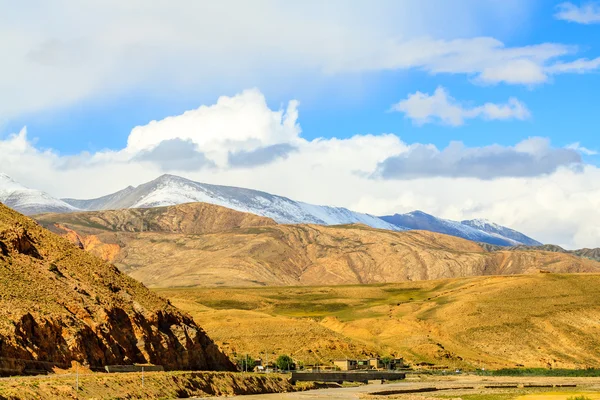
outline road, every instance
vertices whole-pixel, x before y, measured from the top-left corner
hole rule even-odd
[[[283,393],[268,394],[226,397],[215,397],[212,399],[258,400],[314,400],[329,399],[352,400],[359,399],[360,394],[380,391],[384,390],[405,389],[414,385],[414,383],[406,382],[383,384],[373,384],[354,387],[336,388],[313,390],[303,392]]]
[[[531,392],[548,390],[542,386],[555,386],[552,390],[564,390],[589,391],[597,394],[600,393],[600,378],[538,377],[483,377],[471,375],[457,377],[432,377],[421,380],[406,381],[386,384],[372,384],[353,387],[321,389],[302,392],[268,394],[224,397],[204,397],[204,399],[266,400],[324,400],[328,399],[339,400],[359,400],[361,394],[407,389],[428,388],[435,388],[448,390],[447,395],[462,392],[466,394],[479,392],[483,390],[491,393],[499,389],[497,385],[508,388],[520,386],[537,385],[540,389],[532,388]],[[574,388],[556,388],[560,385],[572,385]],[[485,390],[485,386],[496,386],[496,389],[490,388]]]

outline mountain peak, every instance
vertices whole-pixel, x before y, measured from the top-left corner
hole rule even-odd
[[[54,198],[48,194],[42,191],[28,188],[12,179],[11,177],[3,173],[0,173],[0,202],[24,214],[30,215],[48,212],[64,212],[77,210],[74,207],[58,199]]]
[[[420,210],[414,210],[404,215],[415,217],[428,218],[436,218],[436,217],[432,215],[427,213]]]

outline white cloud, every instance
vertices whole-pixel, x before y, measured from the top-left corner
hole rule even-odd
[[[580,59],[570,62],[559,62],[553,65],[547,69],[549,73],[585,73],[596,70],[600,67],[600,57],[593,59]]]
[[[555,15],[556,19],[583,24],[589,24],[600,23],[600,2],[595,1],[591,1],[578,6],[570,2],[561,3],[557,7],[558,11]]]
[[[515,98],[510,98],[507,103],[502,104],[486,103],[480,106],[471,107],[467,107],[461,104],[451,97],[443,87],[438,87],[432,95],[418,91],[410,95],[405,99],[391,106],[392,111],[402,112],[416,124],[419,125],[438,121],[444,124],[455,126],[463,125],[466,119],[482,118],[488,120],[501,120],[514,119],[523,120],[530,117],[530,113],[526,106]]]
[[[494,179],[500,177],[530,177],[553,173],[562,167],[581,167],[581,158],[577,149],[569,148],[552,148],[548,139],[536,137],[527,139],[512,147],[496,145],[467,148],[462,142],[451,142],[449,146],[440,151],[436,147],[431,145],[415,144],[410,146],[409,150],[388,158],[381,162],[371,176],[374,178],[404,180],[428,177],[471,177],[481,179]]]
[[[348,76],[368,71],[417,69],[433,74],[461,74],[482,83],[537,84],[547,81],[551,74],[574,71],[552,67],[558,62],[567,65],[577,48],[559,43],[545,43],[512,47],[492,37],[494,33],[526,20],[530,6],[526,2],[514,0],[483,2],[476,0],[384,0],[356,2],[350,8],[342,0],[293,2],[268,0],[246,1],[225,0],[213,2],[188,0],[178,0],[176,7],[170,1],[56,0],[57,1],[5,2],[0,15],[0,45],[0,52],[3,56],[0,74],[0,120],[74,104],[81,101],[111,98],[132,91],[156,95],[237,90],[241,87],[268,86],[276,90],[294,85],[300,90],[329,74]]]
[[[91,198],[152,180],[163,173],[165,168],[176,168],[171,172],[202,182],[247,187],[265,191],[312,203],[343,206],[375,214],[388,214],[419,209],[447,218],[460,219],[484,217],[517,229],[542,241],[570,247],[597,247],[600,243],[600,169],[588,165],[575,169],[567,167],[574,150],[553,148],[542,138],[526,140],[513,147],[471,148],[460,147],[455,153],[476,155],[478,168],[494,166],[494,154],[517,157],[522,166],[535,170],[529,174],[518,168],[510,173],[511,163],[501,165],[505,172],[495,179],[478,179],[476,174],[456,178],[438,172],[408,180],[369,179],[368,173],[376,170],[387,158],[413,154],[416,148],[425,148],[433,154],[441,152],[433,146],[418,144],[408,145],[392,134],[359,135],[346,139],[325,139],[305,140],[300,133],[296,103],[292,102],[283,110],[270,110],[260,92],[253,90],[228,98],[221,98],[217,104],[135,128],[131,133],[130,146],[118,151],[106,151],[75,156],[62,156],[51,150],[40,150],[28,139],[26,130],[0,141],[0,170],[29,187],[42,189],[57,197]],[[229,165],[229,155],[233,148],[245,153],[248,167]],[[293,146],[296,150],[281,156],[281,143]],[[278,157],[260,153],[270,146],[276,146]],[[232,132],[208,128],[222,125],[240,131]],[[205,167],[206,158],[214,162],[214,166]],[[139,156],[149,153],[150,157],[140,161]],[[563,162],[554,160],[567,155]],[[168,157],[170,148],[173,160]]]
[[[599,153],[597,151],[581,146],[579,142],[576,142],[566,146],[566,148],[574,150],[586,155],[591,156],[596,155]]]

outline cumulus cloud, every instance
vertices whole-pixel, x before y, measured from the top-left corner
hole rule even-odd
[[[4,5],[0,18],[0,37],[12,38],[0,42],[0,52],[3,56],[0,78],[0,118],[12,118],[88,100],[112,98],[131,92],[161,95],[172,93],[192,94],[200,90],[222,91],[242,87],[270,85],[273,91],[294,85],[301,91],[307,78],[314,82],[326,75],[361,73],[372,71],[417,69],[433,74],[462,74],[480,83],[537,84],[547,81],[552,74],[577,72],[566,67],[579,49],[560,43],[534,43],[524,46],[508,46],[496,38],[480,35],[489,27],[519,26],[514,22],[526,19],[529,7],[524,1],[508,0],[501,2],[422,0],[359,2],[348,8],[342,0],[293,2],[260,0],[256,2],[226,0],[215,2],[179,0],[176,7],[166,1],[145,2],[56,0],[52,2],[11,2]],[[60,24],[45,23],[50,20],[61,20]],[[590,64],[580,72],[597,67]]]
[[[531,138],[517,144],[514,148],[497,145],[476,148],[467,148],[460,142],[451,142],[449,146],[440,151],[435,146],[418,144],[411,146],[409,150],[400,154],[388,158],[379,164],[372,177],[386,179],[413,179],[425,177],[471,177],[481,179],[492,179],[500,177],[528,177],[554,173],[559,167],[577,165],[581,164],[581,157],[576,149],[570,148],[552,148],[548,139],[540,138]]]
[[[589,24],[600,23],[600,2],[595,1],[591,1],[578,6],[570,2],[561,3],[557,6],[558,10],[555,16],[557,19],[582,24]]]
[[[458,126],[463,125],[466,119],[482,118],[488,120],[497,120],[516,119],[523,120],[530,117],[530,113],[526,106],[515,98],[510,98],[507,103],[503,104],[486,103],[483,105],[469,108],[464,106],[451,97],[443,87],[438,87],[432,95],[418,91],[407,98],[391,106],[391,110],[403,113],[417,125],[421,125],[437,121],[447,125]]]
[[[254,149],[256,150],[246,151],[242,150],[237,152],[230,152],[228,156],[228,162],[230,166],[237,167],[249,167],[267,164],[279,159],[286,159],[291,152],[297,151],[297,148],[287,143],[283,143]]]
[[[196,144],[190,140],[185,140],[177,138],[162,141],[150,150],[142,150],[134,158],[134,160],[151,162],[156,164],[164,171],[194,171],[209,167],[215,167],[215,163],[206,157],[206,155],[198,150]]]
[[[543,138],[531,138],[520,143],[513,147],[507,147],[496,145],[477,148],[467,148],[460,142],[453,142],[447,147],[440,151],[435,146],[418,144],[411,146],[410,151],[388,158],[379,164],[372,177],[387,179],[412,179],[424,177],[472,177],[480,179],[492,179],[500,177],[521,177],[536,176],[553,173],[560,167],[577,165],[581,163],[581,158],[577,151],[573,149],[552,148],[548,140]]]
[[[54,151],[37,148],[25,129],[0,140],[0,170],[26,186],[43,190],[57,197],[91,198],[117,191],[129,185],[138,185],[156,178],[167,168],[182,169],[178,174],[200,182],[253,188],[311,203],[341,206],[378,215],[421,209],[436,215],[457,220],[484,217],[522,231],[541,241],[571,247],[598,246],[600,242],[600,168],[580,163],[580,150],[553,148],[546,139],[528,139],[512,147],[496,146],[474,148],[453,144],[443,151],[426,144],[406,144],[394,134],[358,135],[344,139],[337,138],[306,140],[301,136],[297,102],[291,102],[280,109],[270,109],[260,91],[249,91],[230,97],[222,97],[217,103],[132,129],[127,147],[116,151],[103,151],[66,157]],[[406,158],[399,165],[414,176],[410,179],[372,179],[355,171],[382,171],[395,157]],[[229,159],[232,154],[240,153],[255,159],[246,166],[230,166]],[[282,157],[284,145],[297,149],[286,158]],[[274,152],[279,156],[267,163],[255,162],[268,160]],[[206,165],[199,153],[215,165]],[[183,166],[178,164],[177,158],[184,158]],[[222,125],[227,126],[227,132],[217,128]],[[568,167],[574,161],[578,168]],[[477,171],[468,175],[465,170]]]

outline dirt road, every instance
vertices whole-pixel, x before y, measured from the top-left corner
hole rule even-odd
[[[419,379],[387,384],[374,384],[352,387],[322,389],[302,392],[225,397],[225,399],[246,400],[323,400],[329,399],[338,400],[357,400],[368,394],[376,394],[380,392],[389,392],[429,388],[442,389],[435,392],[422,393],[424,397],[451,396],[459,396],[467,394],[491,394],[496,393],[511,394],[515,396],[525,396],[532,399],[545,398],[556,400],[563,400],[575,395],[584,394],[593,399],[600,399],[600,378],[522,377],[485,377],[470,375],[465,376],[443,377],[423,377]],[[392,399],[400,397],[394,395],[382,397]]]

